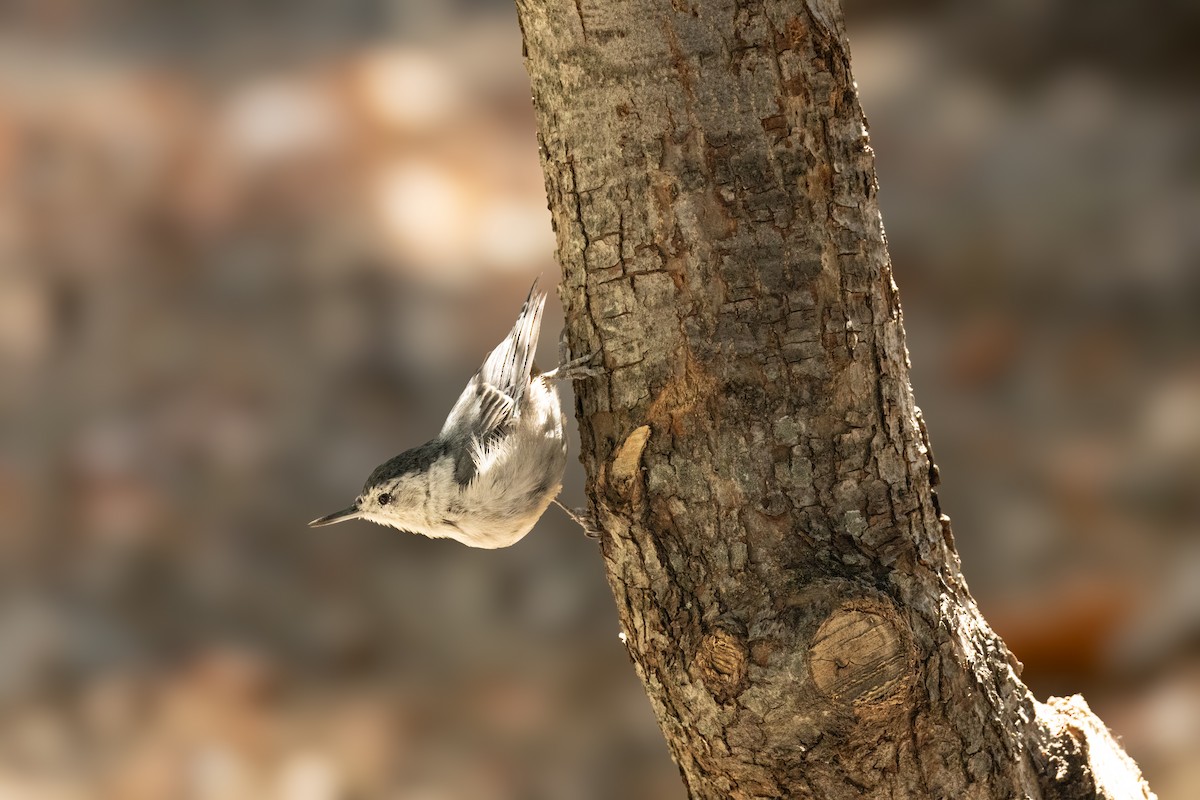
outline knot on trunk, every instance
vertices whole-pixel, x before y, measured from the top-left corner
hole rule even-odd
[[[695,663],[704,684],[718,701],[724,703],[736,696],[746,688],[748,649],[743,637],[732,631],[720,628],[704,637],[698,649]]]
[[[856,599],[835,609],[820,625],[810,647],[811,670],[814,682],[821,693],[839,704],[852,705],[857,712],[887,706],[889,700],[902,696],[914,681],[916,660],[909,630],[894,608],[886,604],[863,599]]]

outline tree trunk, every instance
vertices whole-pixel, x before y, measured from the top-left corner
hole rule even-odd
[[[841,12],[835,0],[736,2],[713,0],[517,0],[538,119],[543,164],[564,276],[562,291],[572,352],[602,352],[605,376],[576,384],[588,499],[603,532],[601,546],[629,651],[692,797],[937,798],[1152,798],[1135,766],[1079,697],[1038,703],[1018,678],[1019,665],[980,615],[964,583],[949,524],[937,505],[937,472],[910,388],[902,319],[879,214],[873,158],[851,74]]]

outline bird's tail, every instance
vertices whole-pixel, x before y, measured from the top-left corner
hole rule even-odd
[[[481,375],[484,381],[499,389],[513,399],[518,405],[530,380],[536,347],[538,342],[543,309],[547,297],[545,293],[537,290],[536,278],[511,332],[487,357],[481,370]]]

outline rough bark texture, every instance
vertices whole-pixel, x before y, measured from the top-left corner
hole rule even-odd
[[[963,581],[948,521],[938,506],[936,469],[911,391],[900,308],[878,210],[873,158],[852,78],[840,9],[835,0],[740,2],[703,0],[518,0],[558,248],[572,351],[602,353],[606,376],[577,385],[583,457],[592,509],[604,531],[601,545],[628,647],[692,797],[936,798],[1151,798],[1135,766],[1079,698],[1038,703],[1018,678],[1019,665],[980,615]]]

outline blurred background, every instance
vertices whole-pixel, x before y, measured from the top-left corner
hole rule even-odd
[[[19,0],[0,9],[0,798],[43,800],[441,798],[683,798],[679,781],[621,643],[597,548],[554,509],[520,545],[488,553],[357,523],[310,531],[305,522],[348,503],[371,467],[435,431],[465,378],[509,326],[533,275],[557,275],[515,11],[502,1],[308,0],[300,2]],[[1200,797],[1200,96],[1197,5],[1175,0],[1144,9],[1112,0],[1042,3],[849,0],[854,65],[878,158],[883,211],[905,307],[916,391],[930,428],[968,580],[985,613],[1026,666],[1025,678],[1039,695],[1080,691],[1126,744],[1163,800]],[[553,361],[561,316],[553,309],[541,360]],[[581,476],[573,459],[566,502],[579,505]]]

